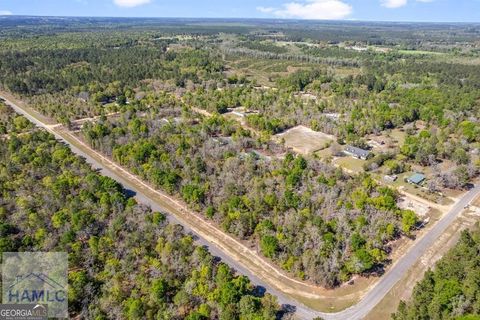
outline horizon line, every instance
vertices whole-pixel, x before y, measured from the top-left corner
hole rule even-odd
[[[258,17],[188,17],[172,16],[170,17],[166,16],[160,17],[162,16],[92,16],[84,15],[86,16],[66,15],[50,15],[11,14],[7,15],[0,15],[0,19],[7,18],[76,18],[113,19],[180,19],[209,20],[251,20],[274,21],[282,21],[289,22],[287,21],[303,22],[337,22],[341,23],[345,22],[350,23],[406,23],[435,24],[480,24],[480,21],[432,21],[418,20],[372,20],[350,19],[342,19],[338,20],[326,19],[305,19],[283,18],[278,18],[270,17],[272,18]]]

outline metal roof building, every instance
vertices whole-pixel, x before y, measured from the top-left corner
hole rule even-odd
[[[406,179],[407,182],[412,184],[419,185],[426,180],[426,176],[424,174],[418,173],[416,173]]]

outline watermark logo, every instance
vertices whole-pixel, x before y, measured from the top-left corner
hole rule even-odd
[[[2,278],[2,283],[3,303],[8,304],[38,306],[36,311],[40,312],[40,307],[44,305],[48,306],[48,318],[68,318],[68,290],[67,286],[68,278],[68,257],[66,253],[48,252],[29,252],[27,253],[3,253]]]
[[[0,319],[3,320],[48,320],[48,306],[39,304],[0,304]]]

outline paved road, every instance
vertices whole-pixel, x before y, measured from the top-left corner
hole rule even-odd
[[[468,191],[458,203],[420,239],[416,241],[410,250],[392,267],[388,271],[365,296],[359,303],[338,313],[328,313],[318,312],[286,296],[281,292],[271,286],[244,267],[241,263],[231,258],[230,254],[217,246],[199,237],[197,243],[208,247],[210,252],[221,259],[241,273],[249,277],[253,283],[263,287],[269,292],[278,297],[280,303],[295,306],[297,317],[304,319],[311,319],[315,317],[321,317],[327,320],[349,320],[362,319],[374,308],[411,267],[442,234],[471,201],[480,194],[480,185]],[[158,211],[165,211],[163,207],[157,202],[145,195],[120,174],[114,172],[72,144],[54,129],[55,125],[47,125],[17,105],[6,99],[8,104],[17,112],[23,115],[38,126],[44,128],[51,133],[58,139],[68,144],[73,152],[83,157],[94,167],[100,170],[103,174],[112,178],[124,185],[124,187],[135,192],[138,201],[147,205]],[[176,219],[173,215],[167,216],[171,222],[183,224],[187,231],[192,231],[188,226]]]
[[[369,311],[373,309],[383,298],[390,290],[403,276],[409,269],[446,230],[455,220],[459,214],[463,211],[466,206],[480,194],[480,184],[466,193],[441,220],[436,223],[421,239],[417,240],[410,250],[388,271],[372,289],[359,303],[352,307],[334,315],[334,317],[325,317],[325,319],[360,319],[367,315]]]

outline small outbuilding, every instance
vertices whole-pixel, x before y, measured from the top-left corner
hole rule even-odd
[[[426,176],[424,174],[418,173],[416,173],[406,179],[407,182],[414,185],[420,185],[426,180]]]
[[[398,178],[398,176],[396,175],[385,175],[384,178],[385,181],[388,182],[392,183],[396,181]]]

